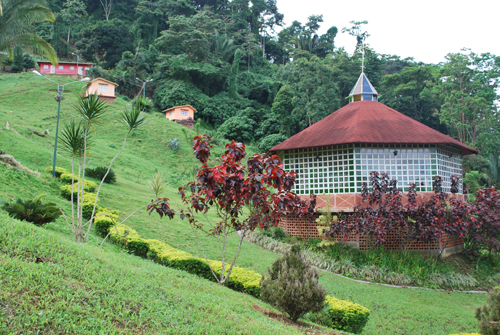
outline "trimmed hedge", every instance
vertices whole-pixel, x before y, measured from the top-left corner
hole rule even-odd
[[[216,281],[208,265],[204,259],[195,257],[188,253],[174,248],[161,241],[150,239],[142,239],[138,233],[133,229],[125,225],[121,225],[115,228],[110,226],[111,219],[100,217],[95,219],[95,224],[96,228],[102,235],[104,232],[104,227],[108,226],[111,231],[110,236],[111,240],[126,247],[131,252],[139,256],[148,258],[160,264],[188,272],[210,280]],[[227,284],[229,288],[259,297],[260,293],[260,289],[259,285],[261,278],[260,274],[244,268],[234,266]],[[216,273],[220,276],[222,267],[222,262],[209,260],[210,264]],[[230,266],[226,264],[226,270]]]
[[[78,184],[76,182],[73,186],[73,188],[71,184],[65,185],[64,185],[60,188],[62,196],[69,200],[71,200],[71,193],[73,189],[73,200],[76,201],[78,188]],[[97,186],[98,185],[94,182],[90,181],[85,181],[84,186],[84,192],[93,192],[96,190]]]
[[[103,237],[107,235],[111,227],[115,226],[117,222],[116,221],[118,218],[118,213],[115,211],[110,211],[105,208],[99,207],[96,213],[94,220],[94,226],[97,233]],[[99,214],[110,214],[111,217],[104,215],[100,215]]]
[[[56,165],[55,170],[55,175],[58,179],[62,174],[69,173],[71,173],[68,170],[61,167],[57,167]],[[46,170],[45,171],[49,173],[52,173],[52,167],[48,167],[44,169]]]
[[[66,184],[72,184],[73,174],[72,175],[69,171],[68,173],[64,173],[60,175],[60,181]],[[75,174],[74,179],[74,183],[78,183],[79,178]]]
[[[326,296],[325,301],[332,323],[333,328],[347,331],[353,333],[360,333],[365,326],[369,318],[370,312],[367,308],[355,303],[348,301],[340,300],[330,296]]]

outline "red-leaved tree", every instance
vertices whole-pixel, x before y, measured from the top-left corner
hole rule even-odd
[[[280,158],[276,155],[265,155],[255,154],[247,159],[247,167],[242,162],[246,155],[244,144],[233,141],[226,145],[224,154],[221,158],[222,164],[210,167],[208,163],[210,155],[210,137],[205,135],[195,137],[193,147],[195,156],[203,165],[198,172],[196,181],[179,188],[179,192],[187,208],[180,211],[182,219],[187,218],[192,227],[215,237],[218,241],[221,254],[222,270],[219,275],[211,268],[214,276],[218,282],[222,284],[226,282],[240,252],[242,243],[246,234],[258,227],[265,229],[276,225],[281,217],[285,215],[295,215],[301,217],[312,217],[314,213],[315,197],[309,202],[302,201],[295,193],[290,191],[294,184],[296,177],[295,172],[286,172]],[[226,257],[226,246],[228,235],[235,232],[239,234],[238,248],[234,256]],[[218,218],[216,222],[211,222],[204,214],[211,210],[215,211]],[[231,261],[229,269],[225,269],[227,259]],[[249,214],[244,213],[244,206],[250,208]]]
[[[478,190],[476,193],[476,197],[471,210],[471,216],[467,224],[469,231],[465,240],[465,244],[466,248],[473,252],[478,253],[480,249],[485,249],[491,252],[500,252],[500,196],[497,187],[493,186],[488,188]]]
[[[350,236],[357,235],[366,236],[371,243],[372,247],[379,246],[385,243],[391,243],[399,245],[401,249],[406,249],[414,241],[441,241],[440,256],[453,237],[465,237],[468,231],[471,208],[469,204],[443,192],[441,177],[435,175],[433,184],[434,188],[434,195],[427,201],[417,206],[416,195],[416,185],[410,183],[407,196],[407,203],[403,205],[401,192],[397,187],[397,180],[389,180],[388,174],[374,171],[370,175],[370,191],[367,184],[363,182],[362,189],[363,204],[355,206],[353,217],[356,224],[347,224],[346,220],[332,222],[331,229],[325,234],[336,238],[343,237],[347,240]],[[458,176],[451,176],[451,190],[454,195],[458,190]],[[397,234],[389,234],[393,231]],[[392,235],[393,239],[388,238]]]

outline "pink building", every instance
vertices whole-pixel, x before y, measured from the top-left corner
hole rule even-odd
[[[194,114],[196,111],[192,106],[188,105],[183,105],[181,106],[175,106],[170,108],[163,111],[166,115],[166,118],[170,120],[178,123],[189,128],[192,128],[194,123],[197,123],[194,119]]]
[[[37,61],[40,68],[40,73],[45,74],[73,75],[77,75],[77,62],[61,62],[57,65],[53,65],[48,61]],[[90,63],[78,62],[78,74],[82,76],[86,75],[85,71],[91,67],[95,65],[95,63]]]
[[[99,78],[94,79],[87,84],[86,92],[84,96],[86,97],[92,94],[99,94],[100,100],[105,101],[109,103],[114,103],[115,97],[116,99],[115,92],[115,88],[119,85],[115,83],[99,77]]]

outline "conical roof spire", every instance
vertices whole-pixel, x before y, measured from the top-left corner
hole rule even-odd
[[[358,101],[378,101],[378,96],[380,95],[375,89],[366,76],[364,72],[362,72],[356,84],[352,90],[349,95],[349,102]]]
[[[362,48],[362,64],[361,68],[362,72],[356,84],[350,93],[349,98],[349,102],[358,101],[378,101],[378,97],[379,95],[364,73],[365,65],[364,67],[365,53],[365,45],[363,41]]]

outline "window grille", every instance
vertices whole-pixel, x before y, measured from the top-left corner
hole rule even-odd
[[[293,191],[299,194],[305,194],[360,193],[362,182],[369,182],[370,171],[386,172],[390,178],[398,180],[398,187],[403,191],[408,191],[408,184],[415,183],[419,192],[432,192],[432,177],[438,175],[442,177],[444,192],[450,192],[451,185],[450,177],[455,174],[460,178],[459,192],[462,193],[462,157],[459,149],[441,145],[384,145],[350,144],[333,147],[325,147],[298,149],[285,151],[283,160],[286,171],[295,171],[298,175]]]

